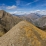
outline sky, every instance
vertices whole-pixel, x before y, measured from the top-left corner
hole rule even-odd
[[[41,14],[46,14],[46,0],[0,0],[0,10],[4,10],[12,14],[28,14],[32,12],[37,12]]]

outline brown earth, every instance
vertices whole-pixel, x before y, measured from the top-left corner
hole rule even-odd
[[[20,22],[16,25],[4,35],[1,37],[0,38],[0,46],[46,46],[46,32],[44,32],[44,31],[39,29],[30,23],[25,21],[22,21]]]

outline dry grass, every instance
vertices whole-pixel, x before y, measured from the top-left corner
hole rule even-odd
[[[7,46],[8,45],[8,46],[12,46],[14,44],[14,46],[46,46],[46,40],[45,39],[46,39],[46,32],[44,32],[44,31],[36,27],[30,23],[26,21],[23,21],[14,26],[11,30],[4,35],[4,36],[2,36],[0,40],[2,41],[0,43],[1,43],[1,46]],[[10,43],[8,44],[8,43]],[[9,44],[11,44],[9,45]]]
[[[0,32],[0,37],[6,33],[2,31],[1,31]]]

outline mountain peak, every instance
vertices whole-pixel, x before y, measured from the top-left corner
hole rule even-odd
[[[6,45],[11,46],[46,46],[46,39],[45,41],[46,37],[46,32],[43,31],[39,29],[30,23],[26,21],[22,21],[20,22],[16,25],[3,36],[0,38],[0,46],[8,46]]]

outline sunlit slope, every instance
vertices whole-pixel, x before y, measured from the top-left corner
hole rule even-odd
[[[46,46],[46,32],[43,31],[39,29],[30,23],[25,21],[22,21],[15,26],[13,28],[0,38],[0,46]]]

